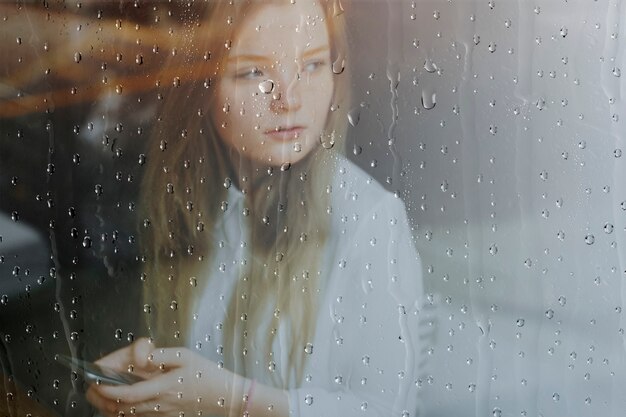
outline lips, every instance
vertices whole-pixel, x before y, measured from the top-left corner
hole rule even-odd
[[[281,141],[287,141],[295,139],[299,137],[304,130],[304,126],[288,126],[286,127],[280,127],[273,129],[266,130],[264,133],[266,136],[274,140]]]

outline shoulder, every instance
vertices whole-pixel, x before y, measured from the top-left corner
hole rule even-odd
[[[422,274],[421,260],[415,246],[412,225],[408,218],[403,200],[388,190],[352,162],[345,159],[337,161],[335,185],[332,192],[332,236],[330,248],[334,256],[339,258],[338,265],[350,265],[343,270],[344,276],[346,272],[352,272],[353,278],[373,282],[379,279],[393,279],[392,287],[399,289],[395,292],[398,300],[407,297],[414,303],[422,292],[421,284]],[[388,288],[387,283],[381,284]]]
[[[394,213],[404,215],[405,210],[403,201],[394,194],[386,189],[375,179],[344,156],[336,159],[335,177],[332,186],[332,199],[333,217],[337,220],[341,220],[345,216],[374,214],[378,212],[389,214]]]

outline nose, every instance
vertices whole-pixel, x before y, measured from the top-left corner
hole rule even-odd
[[[273,112],[277,114],[296,111],[300,109],[302,105],[300,87],[300,76],[298,71],[286,71],[276,84],[272,96],[270,107]]]

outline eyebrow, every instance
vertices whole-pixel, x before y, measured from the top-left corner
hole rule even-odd
[[[238,61],[247,61],[257,63],[272,64],[274,61],[266,56],[262,55],[248,54],[244,54],[240,55],[237,55],[227,58],[227,62]],[[328,51],[330,47],[326,46],[321,46],[315,48],[306,50],[302,55],[302,59],[306,59],[319,53]]]
[[[326,52],[329,51],[329,47],[325,45],[313,49],[307,50],[302,54],[302,58],[305,59],[315,55],[322,52]]]

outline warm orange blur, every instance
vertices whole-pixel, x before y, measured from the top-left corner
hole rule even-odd
[[[190,45],[189,32],[170,16],[171,7],[158,3],[142,4],[141,14],[132,9],[120,10],[113,1],[85,5],[80,8],[61,5],[30,5],[0,4],[0,19],[3,62],[0,83],[0,118],[23,116],[29,113],[51,111],[71,105],[93,102],[111,95],[127,95],[181,82],[207,78],[206,72],[198,69],[206,58],[202,53],[186,50],[180,44]],[[179,65],[166,64],[168,55],[180,55]]]

